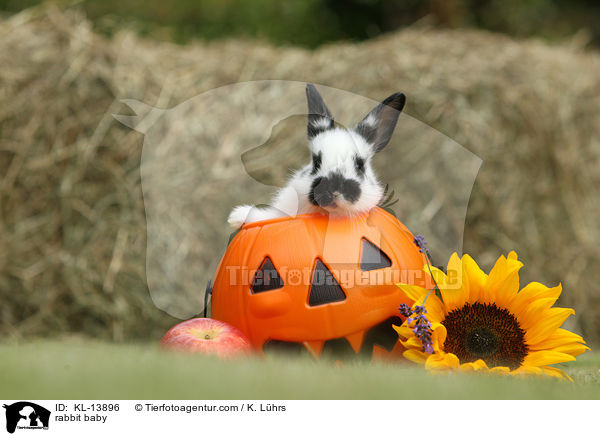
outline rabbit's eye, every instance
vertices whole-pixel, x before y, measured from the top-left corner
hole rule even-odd
[[[354,160],[355,166],[355,170],[356,170],[358,174],[364,174],[365,170],[365,161],[363,158],[356,156]]]

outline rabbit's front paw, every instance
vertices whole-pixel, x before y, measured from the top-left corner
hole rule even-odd
[[[253,206],[245,205],[241,205],[235,207],[231,212],[227,220],[230,226],[234,228],[238,228],[242,226],[246,222],[251,211]]]

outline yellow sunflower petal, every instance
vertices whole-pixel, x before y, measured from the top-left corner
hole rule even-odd
[[[575,310],[568,308],[550,308],[545,311],[537,324],[527,329],[525,335],[526,343],[535,343],[547,338],[559,328],[569,316],[575,314]]]
[[[425,288],[413,285],[403,284],[401,283],[396,285],[412,300],[416,301],[420,299],[426,295],[430,291]]]
[[[486,363],[482,359],[478,359],[478,360],[474,362],[470,362],[462,364],[459,366],[459,370],[463,372],[470,372],[485,371],[489,370],[489,369]]]
[[[425,368],[429,370],[441,370],[454,369],[458,367],[460,362],[457,356],[451,353],[445,353],[439,354],[435,353],[435,354],[430,355],[425,363]]]
[[[523,362],[523,366],[528,366],[537,367],[554,364],[571,361],[575,360],[575,357],[569,354],[564,353],[555,351],[543,350],[545,351],[536,351],[528,353]]]
[[[464,261],[464,255],[461,259],[461,270],[462,274],[461,279],[462,294],[462,298],[457,307],[461,307],[462,306],[470,301],[471,291],[471,286],[470,279],[468,274],[467,267]]]
[[[524,330],[527,330],[534,326],[539,324],[544,318],[544,314],[548,311],[553,303],[553,298],[542,298],[532,301],[523,311],[514,314],[517,318],[520,325]]]
[[[510,369],[511,368],[502,366],[500,367],[492,367],[490,370],[490,372],[498,374],[503,374],[505,375],[510,373]]]
[[[511,371],[510,375],[540,375],[543,373],[541,368],[540,368],[536,366],[521,366],[515,370]]]
[[[440,290],[446,286],[446,274],[441,270],[434,266],[424,265],[423,269],[435,282]]]
[[[467,277],[469,284],[469,298],[467,302],[472,303],[478,301],[480,295],[485,284],[487,280],[487,275],[481,270],[477,264],[469,255],[465,254],[462,259],[463,266],[464,266]]]
[[[422,349],[423,347],[422,343],[416,336],[412,336],[405,340],[404,341],[400,340],[400,341],[403,346],[408,349]]]
[[[513,250],[508,254],[507,259],[512,260],[518,260],[518,256],[516,252]]]
[[[556,287],[550,288],[538,282],[531,282],[520,291],[514,299],[508,309],[514,314],[517,315],[525,311],[529,304],[536,300],[546,298],[553,298],[554,300],[549,307],[555,303],[562,291],[562,287],[560,284]]]
[[[497,302],[498,296],[497,294],[501,291],[502,300],[509,302],[516,296],[519,287],[518,276],[518,270],[524,265],[519,261],[512,258],[508,259],[501,255],[492,269],[485,284],[484,291],[480,296],[480,301],[486,303]]]
[[[466,274],[461,260],[456,253],[453,253],[448,263],[446,276],[446,282],[444,287],[440,287],[440,290],[444,304],[446,308],[446,312],[449,312],[464,305],[469,300],[469,288],[467,274]]]
[[[490,294],[490,289],[494,287],[497,283],[505,278],[507,269],[506,264],[506,259],[504,256],[500,256],[497,260],[495,264],[492,268],[488,276],[482,291],[480,295],[479,301],[483,303],[489,303],[493,301],[494,295]]]
[[[444,319],[446,314],[444,305],[440,299],[433,293],[428,296],[429,297],[425,296],[416,301],[414,305],[421,305],[425,304],[425,307],[427,311],[426,318],[431,322],[440,322]],[[427,298],[426,302],[423,301]]]
[[[555,347],[551,350],[554,351],[569,354],[575,357],[580,355],[586,351],[591,349],[587,346],[582,344],[576,343],[571,343]]]
[[[410,349],[403,352],[403,356],[407,359],[413,362],[420,364],[425,364],[426,361],[429,356],[428,354],[418,350],[412,349]]]
[[[435,295],[433,294],[429,296],[425,305],[427,312],[426,316],[429,321],[433,323],[440,322],[445,318],[446,312],[444,305],[440,299]]]
[[[432,323],[432,336],[433,348],[435,352],[439,352],[443,349],[443,345],[446,339],[447,335],[447,331],[445,326],[440,323]]]
[[[548,366],[543,366],[542,370],[544,374],[549,376],[554,377],[561,379],[566,379],[572,382],[573,382],[573,380],[570,376],[560,369]]]
[[[493,296],[493,301],[499,308],[509,308],[512,302],[517,295],[519,288],[519,275],[517,270],[507,275],[503,281],[499,282],[493,287],[488,290],[489,294]]]
[[[503,255],[501,258],[496,261],[496,263],[490,272],[486,281],[479,291],[479,296],[477,299],[478,302],[483,303],[490,303],[494,300],[494,296],[489,292],[490,286],[494,284],[498,279],[500,275],[500,270],[504,270],[503,266],[500,262],[505,260]],[[491,274],[495,272],[494,276]]]
[[[400,326],[394,325],[392,325],[392,327],[398,334],[400,338],[406,339],[412,335],[412,329],[409,327],[405,325]]]
[[[575,342],[585,344],[585,342],[581,336],[567,330],[560,328],[552,333],[549,337],[536,343],[529,343],[529,349],[534,350],[551,349],[555,347]]]

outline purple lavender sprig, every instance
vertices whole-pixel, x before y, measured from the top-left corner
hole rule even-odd
[[[433,290],[439,290],[439,288],[431,270],[432,266],[430,260],[429,250],[427,247],[427,242],[423,235],[416,235],[413,240],[413,241],[418,248],[420,252],[425,254],[426,265],[429,271],[429,274],[434,284],[434,289],[430,290],[423,302],[423,306],[429,297]]]
[[[416,235],[413,241],[418,248],[421,253],[429,254],[429,249],[426,247],[427,243],[424,236],[422,235]]]
[[[402,303],[399,308],[400,313],[406,318],[409,318],[412,314],[413,312],[411,308],[407,304],[403,303]]]
[[[411,327],[414,334],[421,342],[423,346],[423,350],[428,354],[433,354],[433,348],[431,323],[426,316],[427,311],[424,305],[418,305],[411,309],[407,304],[403,303],[399,308],[401,314],[407,318],[406,320],[409,327]],[[415,323],[412,326],[411,323]]]
[[[405,304],[401,304],[399,308],[400,313],[405,317],[408,326],[412,328],[413,334],[422,342],[424,353],[433,354],[432,325],[426,316],[427,311],[425,307],[425,303],[433,290],[430,290],[423,301],[422,305],[417,305],[412,308]],[[427,242],[423,235],[415,235],[413,241],[420,252],[426,254],[426,258],[427,266],[431,275],[435,285],[435,289],[437,289],[437,284],[431,273],[431,264],[429,260],[429,250],[427,247]]]

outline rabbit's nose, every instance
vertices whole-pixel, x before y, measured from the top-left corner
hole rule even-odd
[[[313,181],[309,194],[309,200],[314,204],[318,206],[324,207],[330,205],[334,199],[329,181],[327,178],[319,177]]]

